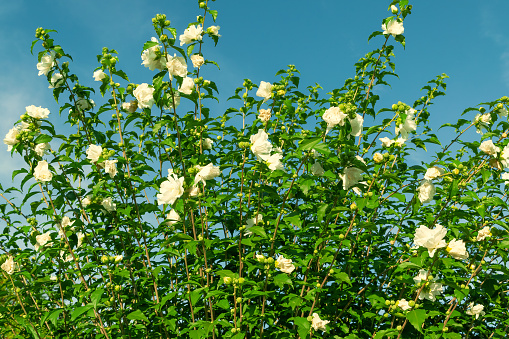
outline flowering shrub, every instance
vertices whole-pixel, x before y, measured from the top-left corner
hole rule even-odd
[[[72,73],[69,55],[53,40],[52,31],[38,28],[33,46],[42,43],[36,70],[46,78],[69,128],[58,132],[50,121],[57,113],[31,105],[3,140],[12,155],[24,158],[27,167],[14,171],[21,187],[1,187],[1,268],[0,332],[3,337],[30,338],[314,338],[484,338],[505,336],[509,321],[507,310],[509,229],[505,221],[508,199],[503,188],[509,175],[507,97],[464,110],[471,118],[443,125],[454,133],[452,140],[440,141],[427,126],[432,100],[444,94],[446,74],[439,75],[423,88],[426,94],[410,104],[399,102],[381,109],[372,87],[387,84],[385,78],[395,72],[393,42],[404,44],[404,23],[412,8],[406,0],[390,2],[390,15],[370,37],[381,46],[355,63],[355,76],[323,98],[317,87],[299,88],[299,71],[291,65],[275,74],[278,78],[256,84],[246,79],[230,99],[233,106],[220,115],[212,115],[206,104],[217,96],[217,84],[200,76],[200,69],[217,64],[207,58],[207,46],[221,38],[211,0],[198,2],[202,15],[179,34],[163,14],[152,19],[156,36],[145,43],[141,52],[142,65],[154,73],[147,83],[133,84],[117,64],[119,57],[114,49],[104,48],[91,75],[98,84],[102,99]],[[409,157],[430,147],[438,149],[430,163],[410,163]],[[465,132],[473,127],[480,133],[476,141],[465,140]]]

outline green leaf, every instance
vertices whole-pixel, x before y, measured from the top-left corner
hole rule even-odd
[[[410,262],[405,262],[401,264],[400,264],[394,272],[395,273],[402,271],[408,268],[420,268],[422,267],[414,263]]]
[[[315,137],[317,138],[312,138],[301,141],[299,148],[300,151],[304,151],[313,149],[314,147],[320,143],[321,139],[321,137]]]
[[[48,320],[52,322],[54,326],[57,326],[57,321],[58,317],[63,311],[63,309],[57,309],[50,313],[46,313],[49,314],[47,317],[43,317],[43,319],[41,319],[41,327],[45,321]]]
[[[208,12],[210,13],[212,17],[214,22],[215,22],[217,18],[218,12],[217,10],[209,10]]]
[[[35,139],[35,143],[38,144],[50,142],[53,138],[51,136],[43,134],[41,134]]]
[[[72,312],[71,317],[71,321],[73,321],[78,317],[84,313],[90,310],[93,306],[94,305],[89,304],[85,306],[78,307]]]
[[[140,311],[142,310],[137,310],[127,315],[127,318],[131,320],[140,320],[144,321],[148,323],[149,322],[147,317]]]
[[[91,295],[91,301],[94,308],[95,309],[97,309],[97,305],[99,302],[104,291],[105,290],[101,288],[97,288]]]
[[[334,275],[336,279],[344,282],[350,285],[351,286],[352,284],[348,275],[346,272],[337,272],[339,273],[335,273]]]
[[[408,320],[418,331],[422,333],[422,325],[426,319],[427,317],[426,311],[422,309],[416,309],[418,310],[413,310],[407,313],[406,317]]]
[[[253,226],[249,228],[249,231],[264,238],[266,238],[268,237],[263,227],[259,226]]]
[[[291,278],[286,274],[284,273],[282,273],[274,277],[274,282],[279,288],[283,288],[285,284],[287,284],[293,286]]]
[[[295,324],[298,326],[298,330],[299,336],[303,339],[307,338],[310,331],[311,324],[310,323],[307,319],[308,318],[300,317],[294,317],[293,319]]]

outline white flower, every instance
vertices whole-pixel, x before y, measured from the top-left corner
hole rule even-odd
[[[93,77],[95,81],[101,81],[108,76],[106,74],[102,69],[101,69],[94,71],[93,76]]]
[[[181,220],[181,219],[178,213],[173,209],[167,214],[166,219],[170,220],[167,223],[168,226],[171,226],[177,222]]]
[[[62,229],[64,229],[68,227],[68,226],[72,226],[74,223],[74,219],[72,222],[68,216],[64,216],[62,219],[60,224],[61,224]],[[72,227],[71,230],[74,231],[74,227]],[[59,233],[60,236],[63,236],[61,235],[63,234]],[[61,232],[60,230],[59,232]]]
[[[509,168],[509,144],[505,146],[501,153],[501,158],[500,160],[502,164],[505,168]]]
[[[122,103],[122,108],[129,112],[129,113],[133,113],[137,110],[138,106],[138,105],[137,101],[133,100],[129,101],[131,102],[126,102]]]
[[[104,165],[105,172],[109,174],[112,179],[117,173],[117,171],[116,164],[118,160],[105,160],[103,165]]]
[[[111,197],[106,197],[108,198],[104,198],[101,203],[102,205],[108,212],[112,212],[116,210],[116,204],[113,202]]]
[[[39,161],[37,165],[34,169],[34,177],[39,181],[46,182],[51,181],[52,177],[52,173],[49,169],[48,167],[48,163],[44,160],[40,161]]]
[[[54,58],[55,56],[55,52],[51,50],[50,54],[44,55],[39,63],[37,63],[37,68],[39,71],[38,76],[43,75],[47,76],[47,75],[51,69],[55,66]]]
[[[84,98],[78,98],[76,105],[80,111],[85,111],[90,109],[94,107],[95,106],[95,102],[93,100]]]
[[[483,142],[482,142],[479,148],[482,151],[486,154],[488,155],[495,156],[500,152],[500,148],[494,145],[493,141],[491,140],[487,140]]]
[[[426,226],[422,225],[418,228],[416,230],[414,237],[414,243],[419,246],[427,248],[430,257],[434,256],[436,250],[447,246],[444,238],[447,232],[447,229],[437,223],[434,229],[430,229]]]
[[[141,58],[142,58],[142,65],[149,68],[152,71],[156,69],[163,70],[165,65],[165,61],[163,56],[162,56],[160,51],[161,47],[160,45],[155,45],[143,51]],[[159,42],[154,36],[151,39],[152,42]]]
[[[38,143],[34,149],[35,153],[42,157],[46,152],[46,151],[50,149],[50,147],[49,143],[40,143],[39,145]]]
[[[259,111],[258,120],[259,118],[262,122],[266,122],[270,120],[271,116],[271,109],[260,109]]]
[[[339,175],[341,179],[343,182],[343,190],[347,190],[351,187],[359,183],[359,182],[362,178],[362,174],[363,172],[361,169],[353,167],[347,167],[342,174]]]
[[[398,306],[404,311],[408,310],[412,308],[406,300],[407,299],[401,299],[396,302],[397,306]]]
[[[15,127],[11,128],[3,140],[4,144],[6,144],[8,147],[8,151],[11,151],[12,147],[12,146],[16,145],[19,141],[17,138],[19,134],[20,131],[19,128]]]
[[[256,254],[255,256],[257,260],[257,261],[262,262],[264,262],[265,258],[265,256],[261,254]]]
[[[183,34],[179,36],[180,44],[180,46],[191,43],[194,40],[202,40],[202,34],[203,30],[201,25],[195,26],[196,25],[192,25],[185,29],[185,30]]]
[[[179,89],[178,91],[187,95],[190,95],[195,87],[194,81],[193,79],[189,77],[185,77],[183,80],[182,84]]]
[[[187,76],[187,65],[185,59],[182,57],[177,57],[175,53],[174,56],[167,55],[167,59],[166,66],[168,69],[170,80],[174,77],[171,76],[178,76],[184,78]]]
[[[275,266],[281,271],[288,274],[292,273],[295,269],[295,267],[292,263],[292,260],[290,259],[285,259],[284,256],[279,256],[276,262],[275,261]]]
[[[319,330],[326,331],[326,325],[331,321],[325,320],[321,320],[318,314],[313,312],[312,317],[311,325],[315,331]]]
[[[12,256],[8,256],[8,257],[2,265],[0,266],[7,274],[12,275],[14,272],[14,265],[15,267],[14,261]]]
[[[102,153],[102,147],[98,145],[89,145],[89,146],[86,152],[87,156],[87,160],[88,159],[95,163],[96,162],[98,161]]]
[[[322,117],[323,120],[327,123],[327,127],[326,134],[334,127],[339,124],[340,126],[344,126],[345,118],[348,116],[343,112],[341,111],[339,107],[331,107],[325,111]]]
[[[36,236],[36,249],[37,251],[40,247],[44,247],[47,244],[48,246],[52,246],[52,243],[48,243],[50,241],[51,241],[50,231],[47,232]]]
[[[82,207],[85,207],[91,204],[92,196],[93,195],[87,195],[86,197],[82,199],[81,203]]]
[[[191,186],[193,187],[188,188],[185,192],[191,197],[195,197],[199,195],[200,191],[199,187],[196,185]]]
[[[356,117],[353,119],[349,119],[352,130],[350,134],[352,136],[357,137],[361,135],[362,134],[363,126],[363,122],[364,120],[362,116],[356,113]]]
[[[206,180],[210,180],[220,175],[221,175],[220,167],[219,166],[215,166],[211,163],[207,164],[209,165],[203,166],[196,166],[199,171],[196,175],[195,178],[194,182],[195,186],[198,182],[202,182],[205,187],[206,183]]]
[[[382,162],[384,158],[382,154],[377,152],[373,155],[373,159],[375,163],[380,163]]]
[[[433,183],[429,180],[423,180],[421,185],[417,188],[418,194],[418,198],[422,204],[427,203],[433,200],[433,198],[436,192],[436,189]]]
[[[64,262],[69,262],[73,260],[73,256],[71,254],[67,254],[67,257],[66,255],[64,259],[64,256],[66,252],[63,250],[62,249],[59,253],[62,260],[64,260]]]
[[[483,311],[484,307],[483,305],[478,304],[474,306],[474,304],[475,303],[471,302],[468,307],[467,311],[466,312],[467,315],[475,315],[475,316],[477,320],[480,315],[483,316],[485,315],[485,312]]]
[[[379,139],[382,143],[382,147],[386,147],[387,148],[391,146],[391,145],[395,142],[387,137],[382,137],[384,138],[379,138]]]
[[[483,129],[487,129],[489,125],[491,122],[491,115],[490,113],[487,113],[483,114],[477,114],[474,120],[475,126],[476,124],[476,132],[482,135],[483,133]]]
[[[265,160],[268,166],[268,168],[272,171],[279,170],[283,170],[284,168],[283,164],[281,161],[281,160],[283,156],[281,153],[275,153],[271,155]]]
[[[324,170],[320,163],[316,161],[315,162],[311,167],[311,173],[316,176],[322,176],[324,174]]]
[[[251,235],[252,235],[252,233],[249,229],[259,223],[262,223],[263,225],[263,216],[260,214],[256,214],[258,215],[253,218],[249,219],[246,221],[247,225],[245,225],[245,228],[243,233],[248,236]]]
[[[443,290],[442,284],[436,282],[436,277],[431,281],[430,281],[428,286],[425,286],[419,295],[419,300],[427,299],[431,301],[436,301],[436,296],[440,294]],[[417,284],[426,282],[428,277],[428,270],[421,269],[416,277],[413,278],[414,282]]]
[[[503,106],[497,110],[497,113],[499,117],[507,117],[508,115],[508,110]]]
[[[398,139],[394,141],[395,146],[400,147],[402,147],[406,141],[407,139],[401,137],[399,138]]]
[[[37,107],[33,105],[26,107],[26,113],[30,116],[35,119],[43,119],[47,118],[50,112],[48,109],[40,107],[41,106]]]
[[[486,226],[484,228],[479,231],[476,239],[477,241],[481,241],[485,239],[486,237],[490,237],[492,236],[490,227]]]
[[[202,148],[206,150],[208,150],[212,149],[214,141],[213,140],[209,138],[204,138],[206,139],[202,139]]]
[[[64,84],[64,80],[62,74],[58,73],[53,73],[50,80],[50,86],[49,84],[48,88],[56,88],[60,87]]]
[[[133,94],[137,100],[138,102],[138,106],[140,109],[149,108],[155,103],[153,95],[154,91],[154,88],[149,86],[147,83],[143,83],[137,87],[133,92]]]
[[[428,168],[424,177],[425,180],[431,180],[436,178],[444,174],[445,173],[444,169],[434,166],[429,168]]]
[[[218,32],[220,28],[220,26],[211,26],[207,29],[207,33],[214,35],[218,37],[222,36],[221,35],[220,36]]]
[[[415,114],[416,110],[412,108],[409,108],[411,109],[405,111],[406,117],[405,121],[404,121],[397,126],[395,128],[395,133],[396,135],[401,134],[401,137],[405,139],[405,140],[408,139],[409,133],[416,130],[417,126],[415,120]]]
[[[82,245],[83,241],[85,237],[85,236],[82,232],[78,232],[77,235],[78,240],[77,247],[78,248],[80,248]]]
[[[398,13],[398,9],[395,5],[391,5],[390,9],[393,14],[397,14]]]
[[[400,35],[404,33],[404,31],[403,22],[401,22],[396,19],[391,19],[390,21],[385,24],[382,24],[383,34],[390,34],[394,37],[396,37],[396,35]]]
[[[456,259],[458,259],[462,260],[467,259],[469,255],[467,251],[466,250],[465,244],[462,240],[458,240],[454,239],[449,242],[449,243],[446,249],[446,250],[450,255]]]
[[[184,180],[184,177],[179,178],[173,173],[168,175],[168,180],[161,183],[160,190],[160,194],[157,194],[158,203],[159,205],[164,204],[173,204],[184,192],[183,184]]]
[[[51,281],[57,281],[58,279],[59,278],[55,275],[51,275],[50,278]]]
[[[190,58],[194,68],[199,68],[203,65],[205,61],[203,57],[204,56],[202,56],[198,54],[193,54]]]
[[[505,185],[509,185],[509,173],[507,172],[505,172],[501,174],[501,179],[505,180]]]
[[[266,161],[270,156],[272,149],[272,145],[268,140],[268,135],[263,129],[259,129],[257,134],[250,136],[251,150],[256,156],[259,161]]]
[[[260,97],[264,98],[264,102],[268,100],[271,96],[272,92],[272,86],[269,82],[261,81],[257,91],[256,94],[259,98]]]
[[[115,258],[114,259],[115,263],[118,263],[123,260],[123,255],[117,255],[113,257]]]

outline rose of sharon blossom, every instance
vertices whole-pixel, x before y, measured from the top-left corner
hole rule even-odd
[[[429,168],[428,168],[424,177],[425,180],[431,180],[436,178],[444,174],[445,173],[444,169],[434,166]]]
[[[102,200],[101,204],[106,211],[111,212],[115,211],[116,209],[116,204],[113,202],[111,197],[107,197]]]
[[[356,115],[354,119],[350,119],[349,117],[349,120],[352,130],[350,133],[351,136],[357,137],[361,135],[363,128],[363,124],[364,118],[360,115],[356,113]]]
[[[402,147],[406,141],[406,139],[401,137],[399,138],[398,139],[394,141],[395,146],[400,147]]]
[[[102,153],[102,147],[98,145],[89,145],[89,146],[86,152],[87,156],[87,160],[88,159],[95,163],[96,162],[98,161]]]
[[[6,150],[10,151],[12,150],[12,146],[16,145],[19,141],[17,138],[19,134],[20,130],[17,127],[13,127],[15,128],[10,129],[3,140],[4,144],[8,145],[8,149]]]
[[[8,257],[2,265],[0,266],[7,274],[12,275],[14,272],[14,268],[15,266],[14,261],[12,256],[8,256]]]
[[[256,214],[258,215],[253,218],[249,219],[246,221],[247,225],[246,225],[243,233],[248,236],[253,234],[252,233],[251,230],[250,232],[251,227],[255,226],[256,224],[261,223],[263,224],[263,216],[260,214]]]
[[[395,37],[404,33],[404,31],[403,22],[401,22],[396,19],[393,19],[388,22],[384,24],[382,24],[383,34],[390,34],[394,37]]]
[[[477,114],[474,120],[474,122],[476,126],[476,131],[477,133],[482,135],[483,133],[483,129],[487,129],[492,120],[491,115],[490,113],[487,113],[483,114]]]
[[[387,137],[382,137],[384,138],[379,138],[379,139],[382,143],[382,147],[386,147],[387,148],[391,146],[391,145],[395,142]]]
[[[373,159],[375,163],[380,163],[382,162],[384,158],[382,154],[377,152],[373,155]]]
[[[43,75],[47,76],[47,75],[51,69],[55,66],[54,57],[55,59],[55,52],[51,50],[50,54],[44,55],[39,63],[37,63],[37,68],[39,71],[38,76]]]
[[[419,300],[427,299],[431,301],[436,301],[436,296],[443,292],[443,287],[441,283],[436,283],[436,278],[431,281],[429,285],[424,288],[419,295]],[[428,271],[423,269],[421,269],[416,277],[412,278],[416,284],[427,281]]]
[[[295,269],[295,267],[292,263],[292,260],[290,259],[285,259],[284,256],[279,256],[276,262],[276,267],[281,271],[288,274],[292,273]]]
[[[160,190],[160,194],[157,194],[158,203],[159,205],[164,204],[173,204],[184,192],[183,184],[184,180],[184,176],[179,178],[173,173],[168,175],[168,180],[161,183]]]
[[[331,321],[325,320],[321,320],[318,314],[313,312],[312,317],[311,325],[315,331],[319,330],[324,331],[326,331],[326,325]]]
[[[51,246],[52,246],[52,243],[48,243],[51,241],[50,231],[47,232],[36,236],[36,240],[35,249],[37,251],[42,247],[46,246],[44,245]]]
[[[173,209],[167,214],[166,219],[168,219],[167,224],[169,226],[171,226],[181,220],[181,219],[178,213]]]
[[[311,173],[316,176],[322,176],[324,174],[324,170],[320,163],[316,161],[315,162],[311,167]]]
[[[491,140],[487,140],[483,142],[482,142],[479,148],[482,151],[486,154],[488,155],[495,156],[500,152],[500,148],[494,145],[493,141]]]
[[[474,304],[475,303],[471,302],[468,307],[467,311],[466,312],[467,315],[475,315],[475,316],[477,320],[479,316],[484,316],[485,314],[484,310],[483,312],[484,306],[479,304],[478,304],[474,306]]]
[[[185,30],[183,34],[179,36],[180,44],[180,46],[183,46],[184,44],[188,44],[195,40],[202,40],[202,34],[203,30],[201,25],[192,25],[185,29]]]
[[[83,98],[78,98],[76,105],[81,111],[86,111],[94,107],[95,106],[95,102],[91,99]]]
[[[211,26],[207,29],[207,33],[214,35],[218,37],[222,36],[221,35],[220,36],[218,32],[220,28],[220,26]]]
[[[257,91],[256,94],[259,98],[260,97],[264,98],[264,102],[268,100],[271,96],[272,92],[272,86],[269,82],[261,81]]]
[[[85,207],[91,204],[92,200],[92,195],[87,195],[86,197],[82,199],[81,203],[82,207]]]
[[[41,161],[40,160],[34,170],[34,176],[38,181],[45,182],[51,181],[52,177],[52,173],[49,169],[48,167],[48,163],[44,160]]]
[[[467,251],[466,250],[465,244],[463,240],[459,240],[453,239],[454,240],[450,241],[446,249],[446,250],[450,255],[456,259],[462,260],[467,259],[469,255]]]
[[[339,107],[331,107],[325,111],[322,117],[323,120],[327,123],[327,127],[326,134],[334,127],[339,124],[341,126],[343,126],[346,118],[348,116],[343,112],[341,111]]]
[[[122,108],[129,112],[130,113],[134,113],[138,107],[138,105],[137,101],[133,100],[129,102],[126,102],[122,103]]]
[[[408,139],[409,133],[416,130],[417,127],[415,119],[415,114],[416,110],[412,108],[409,108],[411,109],[405,111],[406,117],[405,121],[402,122],[402,123],[395,127],[395,133],[396,135],[401,134],[401,138]]]
[[[411,307],[406,299],[401,299],[397,301],[397,306],[401,308],[404,311],[411,309],[413,307]]]
[[[270,156],[272,149],[272,144],[268,140],[268,135],[263,129],[259,129],[257,134],[250,136],[251,150],[256,156],[259,161],[266,161]]]
[[[502,164],[505,168],[509,168],[509,145],[506,145],[502,151],[500,156],[500,160]]]
[[[258,120],[259,118],[262,122],[266,122],[270,120],[271,116],[271,109],[260,109],[259,111]]]
[[[205,187],[206,184],[206,180],[210,180],[220,175],[221,173],[220,168],[219,166],[215,166],[211,163],[207,164],[209,165],[203,166],[197,166],[199,172],[196,174],[194,182],[195,186],[198,182],[202,182]]]
[[[436,192],[436,189],[433,183],[429,180],[423,180],[421,185],[417,188],[418,193],[418,197],[421,203],[427,203],[433,200],[433,198]]]
[[[154,91],[154,88],[150,87],[147,83],[143,83],[137,87],[133,92],[133,94],[137,100],[138,102],[138,106],[140,109],[149,108],[155,103],[153,95]]]
[[[422,225],[418,228],[416,230],[414,237],[414,243],[419,246],[427,248],[430,257],[434,256],[436,250],[447,246],[444,238],[447,232],[447,229],[440,225],[436,224],[434,229],[430,229],[426,226]]]
[[[163,70],[165,65],[165,61],[163,56],[162,56],[160,51],[161,47],[160,45],[155,45],[143,51],[141,58],[142,58],[142,65],[148,68],[152,71],[156,69]],[[158,40],[153,36],[150,41],[158,43]]]
[[[175,107],[176,109],[180,104],[181,97],[179,92],[173,92],[173,96],[172,97],[172,93],[166,93],[165,99],[166,99],[164,107],[166,109],[171,110]]]
[[[185,59],[182,57],[177,57],[175,53],[173,57],[169,55],[167,57],[166,67],[168,68],[169,75],[171,80],[173,75],[174,76],[178,76],[184,78],[187,76],[187,65]]]
[[[476,239],[477,241],[481,241],[485,239],[486,237],[490,237],[492,236],[491,232],[490,227],[486,226],[484,228],[479,231]]]
[[[42,157],[50,148],[50,144],[48,143],[40,143],[35,146],[34,150],[36,153],[38,155]]]
[[[109,174],[112,179],[117,173],[117,171],[116,164],[118,160],[105,160],[103,165],[104,165],[105,172]]]
[[[208,150],[212,149],[214,141],[213,140],[209,138],[206,138],[202,140],[202,147],[203,149]]]
[[[107,77],[106,73],[101,69],[94,71],[93,76],[94,80],[97,81],[101,81]]]
[[[184,77],[182,84],[178,90],[178,91],[187,95],[190,95],[195,87],[194,81],[192,78],[188,77],[186,77],[185,79]]]
[[[359,183],[360,180],[362,180],[362,176],[363,170],[353,167],[348,167],[344,170],[343,174],[340,174],[340,177],[343,182],[343,190],[347,190],[351,187]]]
[[[283,164],[281,161],[281,160],[283,156],[281,153],[274,153],[267,158],[266,163],[268,167],[271,171],[279,170],[283,170],[284,168]]]
[[[53,73],[50,80],[50,84],[49,84],[48,88],[56,88],[60,87],[64,84],[64,80],[62,74],[58,73]]]
[[[50,112],[48,109],[40,107],[41,106],[37,107],[33,105],[26,107],[26,113],[30,116],[35,119],[43,119],[47,118]]]
[[[198,54],[193,54],[190,58],[194,68],[200,68],[205,62],[204,57]]]

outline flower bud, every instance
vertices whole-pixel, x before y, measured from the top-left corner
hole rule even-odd
[[[241,284],[243,284],[245,281],[245,279],[241,277],[241,278],[238,279],[238,283]]]
[[[374,163],[379,163],[383,161],[384,157],[382,154],[377,152],[377,153],[374,154],[373,159],[376,162]]]
[[[354,211],[358,209],[358,205],[357,207],[356,203],[352,203],[350,206],[350,210]]]
[[[240,297],[239,296],[236,300],[237,303],[241,303],[242,302],[242,298]]]
[[[391,5],[390,9],[393,14],[397,14],[398,13],[398,9],[395,5]]]
[[[224,276],[223,281],[226,285],[228,285],[232,283],[232,278],[230,277],[225,277]]]
[[[400,325],[398,325],[396,329],[398,330],[396,331],[401,331],[402,330],[402,326]]]
[[[313,318],[312,316],[308,316],[307,319],[309,322],[312,322]]]
[[[101,262],[103,263],[107,263],[109,260],[108,256],[104,255],[101,257]]]

